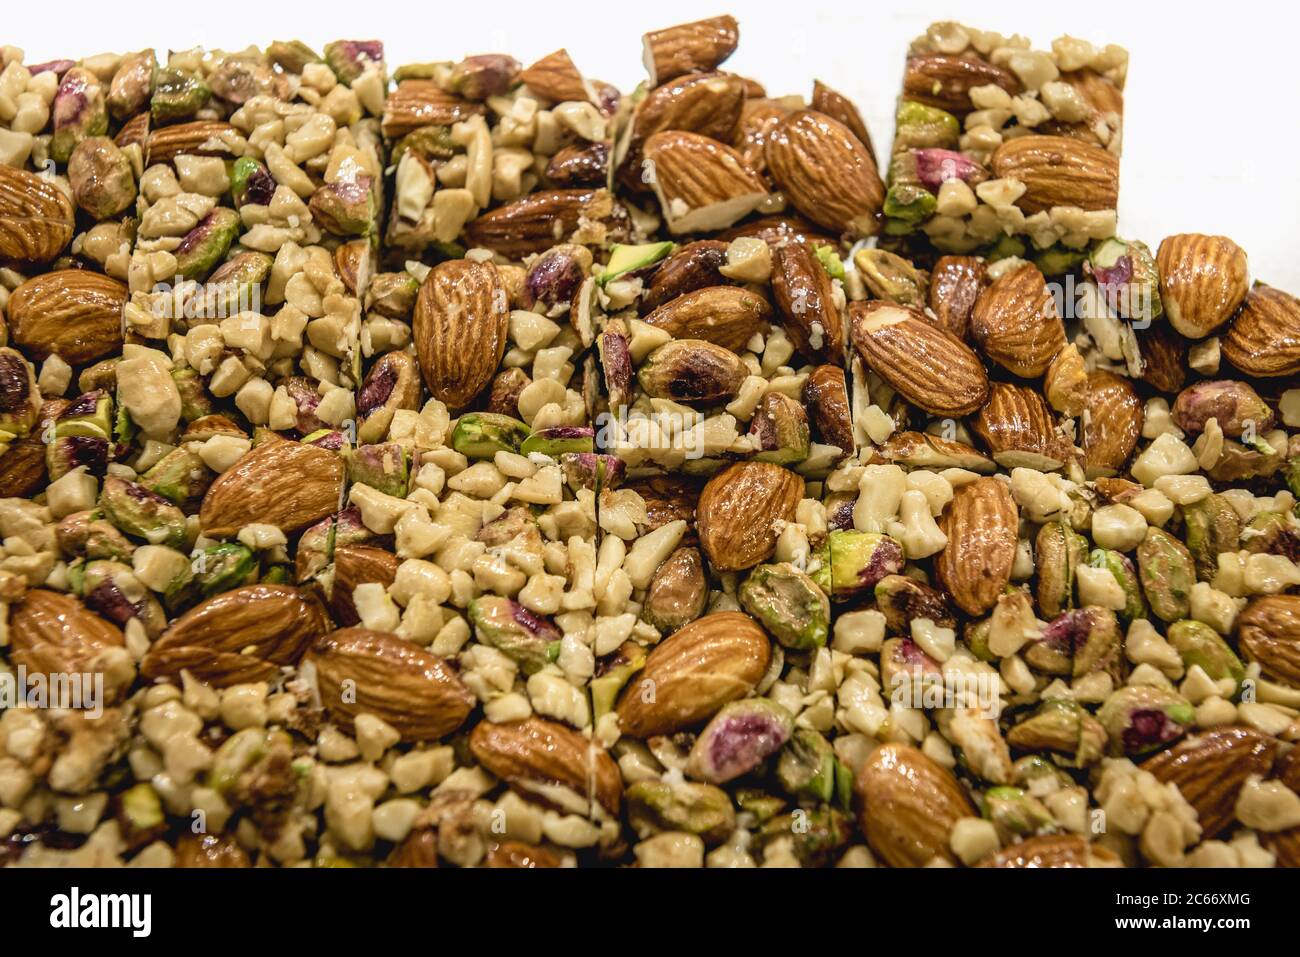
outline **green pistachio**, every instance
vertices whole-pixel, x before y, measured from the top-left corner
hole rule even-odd
[[[1033,258],[1033,262],[1046,277],[1055,277],[1073,273],[1086,258],[1086,254],[1080,250],[1073,250],[1060,245],[1054,245],[1044,250],[1036,251]]]
[[[368,66],[383,64],[383,44],[379,41],[364,41],[342,40],[326,44],[324,48],[324,59],[342,83],[349,86],[364,73]]]
[[[211,96],[211,90],[199,76],[189,71],[169,67],[157,70],[150,106],[151,116],[154,124],[161,125],[191,119],[207,104]]]
[[[309,64],[322,62],[322,58],[309,47],[300,41],[274,41],[267,47],[266,56],[269,62],[279,67],[288,73],[301,74],[305,66]]]
[[[1018,759],[1013,764],[1012,781],[1019,787],[1032,790],[1035,782],[1046,779],[1053,780],[1058,787],[1068,787],[1074,784],[1073,779],[1052,761],[1040,755],[1032,754]],[[1103,731],[1099,740],[1104,746],[1105,736]]]
[[[694,339],[676,339],[661,345],[648,355],[637,372],[637,379],[649,397],[691,404],[712,405],[728,402],[735,398],[749,371],[736,353],[710,342]]]
[[[1096,243],[1088,257],[1090,271],[1106,301],[1117,315],[1123,319],[1149,322],[1161,317],[1163,310],[1159,289],[1159,277],[1155,257],[1144,243],[1111,238]]]
[[[1189,614],[1191,589],[1196,582],[1196,571],[1192,556],[1184,545],[1171,535],[1158,528],[1150,527],[1137,550],[1137,562],[1144,592],[1154,614],[1163,621],[1175,621]]]
[[[992,628],[992,618],[986,618],[975,622],[971,622],[967,624],[963,633],[964,640],[971,651],[980,661],[996,665],[1000,659],[989,648],[988,643]]]
[[[390,162],[395,167],[407,151],[411,151],[415,155],[431,161],[444,161],[450,159],[455,155],[457,147],[452,135],[451,127],[443,125],[432,125],[419,128],[405,135],[394,144]]]
[[[879,248],[862,248],[855,253],[853,259],[856,270],[874,298],[905,305],[924,307],[926,302],[926,283],[923,274],[903,257]]]
[[[530,434],[529,427],[522,422],[507,416],[493,413],[470,413],[460,417],[452,434],[452,443],[454,450],[472,459],[492,459],[498,451],[518,453],[522,443]]]
[[[406,450],[400,443],[392,442],[384,444],[359,446],[345,454],[349,483],[366,485],[397,498],[404,498],[407,493],[409,478],[409,469]]]
[[[49,142],[49,156],[59,163],[67,163],[78,144],[88,138],[104,136],[108,131],[108,114],[105,92],[102,84],[96,75],[83,67],[72,67],[64,73],[51,105],[53,133]]]
[[[757,836],[764,845],[783,838],[792,838],[794,854],[805,867],[825,867],[830,865],[840,851],[848,845],[854,833],[853,819],[840,811],[823,804],[813,808],[801,809],[768,821]]]
[[[625,793],[629,824],[641,839],[667,831],[681,831],[697,835],[710,847],[728,840],[736,826],[735,810],[727,793],[714,785],[699,782],[681,781],[671,784],[661,781],[641,781],[630,786]]]
[[[779,754],[776,771],[777,780],[785,791],[795,798],[809,798],[822,802],[831,802],[835,792],[836,759],[831,745],[821,733],[811,729],[797,729]]]
[[[171,502],[140,484],[109,476],[104,480],[99,502],[100,508],[107,519],[128,536],[145,540],[149,543],[183,548],[187,535],[187,525],[184,513]]]
[[[831,598],[837,601],[849,599],[871,590],[884,578],[901,571],[905,562],[902,545],[888,535],[854,530],[838,530],[829,532],[820,556],[821,562],[812,576],[814,582]]]
[[[777,391],[769,391],[761,398],[753,413],[748,434],[758,451],[754,458],[759,461],[789,466],[807,459],[811,449],[811,436],[807,414],[801,404],[792,397]]]
[[[1233,507],[1221,495],[1213,494],[1198,502],[1179,507],[1184,529],[1186,546],[1194,561],[1198,580],[1210,582],[1218,572],[1217,558],[1220,553],[1237,551],[1239,545],[1241,526],[1240,518]]]
[[[1194,708],[1185,698],[1174,692],[1152,687],[1133,686],[1118,689],[1103,704],[1097,716],[1109,736],[1109,751],[1111,755],[1133,757],[1146,754],[1174,741],[1186,734],[1195,720]]]
[[[1033,715],[1010,729],[1007,734],[1007,743],[1014,749],[1055,755],[1072,767],[1081,768],[1091,766],[1101,759],[1106,749],[1108,739],[1106,728],[1077,702],[1066,699],[1049,699],[1044,701]]]
[[[935,195],[923,186],[904,183],[894,183],[887,191],[883,207],[884,214],[891,219],[911,224],[922,223],[934,214],[937,202]]]
[[[1036,598],[1043,614],[1052,618],[1074,606],[1074,586],[1077,569],[1088,560],[1088,542],[1064,522],[1052,522],[1043,525],[1037,534],[1035,554],[1037,581]]]
[[[407,272],[388,272],[375,275],[366,290],[366,307],[368,312],[374,312],[390,318],[401,319],[408,319],[412,314],[420,286],[419,282]]]
[[[520,446],[520,454],[527,455],[538,453],[557,459],[567,453],[594,453],[595,430],[588,426],[555,426],[532,431],[523,441]]]
[[[829,637],[830,601],[810,577],[789,563],[759,565],[749,575],[739,589],[738,598],[743,608],[760,622],[783,646],[796,650],[810,650],[823,646]]]
[[[896,127],[894,148],[896,152],[906,149],[923,148],[956,148],[961,134],[961,124],[955,116],[943,110],[917,102],[904,100],[900,102],[896,112]]]
[[[761,789],[741,787],[734,792],[736,804],[742,812],[751,815],[758,824],[763,824],[780,814],[786,805],[786,801],[780,796],[771,794]]]
[[[1125,594],[1125,606],[1120,613],[1126,621],[1130,621],[1147,617],[1147,608],[1138,574],[1131,560],[1121,552],[1105,549],[1094,549],[1089,557],[1092,567],[1109,570]]]
[[[1181,620],[1169,625],[1167,636],[1169,643],[1180,655],[1186,667],[1199,666],[1215,682],[1229,677],[1239,686],[1245,676],[1245,667],[1223,638],[1208,625],[1192,620]]]
[[[213,474],[198,455],[181,446],[172,450],[141,476],[141,484],[150,491],[162,496],[175,504],[183,507],[200,501],[214,479]]]
[[[818,244],[813,247],[814,255],[823,268],[832,279],[845,280],[846,274],[843,261],[835,247],[828,244]]]
[[[309,204],[314,221],[331,234],[344,237],[369,235],[374,227],[378,213],[377,203],[370,175],[360,175],[352,180],[341,180],[321,185],[312,195]]]
[[[214,406],[203,379],[191,368],[178,366],[172,370],[171,375],[180,395],[182,404],[181,411],[182,418],[187,424],[212,414]]]
[[[703,560],[697,548],[684,546],[675,550],[656,570],[650,582],[642,608],[642,617],[663,634],[672,634],[703,614],[707,603],[709,587],[704,570]]]
[[[169,584],[164,594],[164,601],[168,608],[175,611],[229,590],[256,582],[258,578],[258,563],[256,554],[248,547],[239,543],[222,543],[197,552],[184,574]]]
[[[478,641],[496,648],[520,664],[527,674],[535,673],[556,659],[562,634],[553,623],[532,613],[521,605],[506,598],[487,596],[470,601],[469,614]]]
[[[1047,832],[1056,829],[1056,821],[1047,808],[1039,800],[1020,788],[1007,786],[990,788],[983,797],[983,816],[994,824],[1001,836],[1006,840]]]
[[[184,279],[201,279],[207,277],[226,254],[238,234],[241,221],[238,213],[226,207],[217,207],[210,212],[181,240],[180,244],[173,252],[176,258],[178,272]]]
[[[990,264],[1009,258],[1024,258],[1027,253],[1027,247],[1021,239],[1007,235],[1001,235],[996,242],[985,251],[985,259]]]
[[[629,641],[624,643],[614,654],[601,659],[598,664],[596,676],[591,679],[590,686],[594,717],[598,720],[613,710],[619,693],[632,677],[643,668],[646,658],[645,650],[637,643]]]

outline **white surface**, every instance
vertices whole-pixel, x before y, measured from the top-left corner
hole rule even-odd
[[[630,90],[643,78],[640,35],[646,30],[730,11],[741,23],[741,44],[726,68],[760,79],[772,93],[810,93],[814,75],[854,100],[867,118],[878,151],[886,151],[892,139],[892,112],[907,44],[932,20],[956,19],[984,29],[1024,33],[1043,49],[1060,33],[1127,46],[1132,56],[1127,86],[1120,214],[1121,234],[1156,245],[1165,234],[1189,231],[1226,234],[1247,249],[1253,276],[1300,295],[1300,178],[1293,174],[1300,151],[1300,110],[1296,107],[1297,14],[1274,0],[1151,2],[1144,0],[1092,0],[1082,5],[1006,0],[994,5],[921,0],[870,3],[816,0],[775,3],[733,3],[663,0],[568,4],[552,0],[445,3],[438,0],[318,0],[138,5],[139,21],[100,1],[62,0],[56,4],[6,4],[3,41],[25,48],[28,62],[155,46],[159,51],[196,45],[232,49],[279,39],[299,38],[318,48],[329,39],[382,39],[390,67],[409,61],[455,59],[471,53],[508,52],[526,63],[564,45],[584,73]]]

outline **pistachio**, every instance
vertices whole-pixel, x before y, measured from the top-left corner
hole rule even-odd
[[[994,824],[1003,840],[1007,842],[1016,837],[1023,837],[1055,830],[1056,822],[1050,812],[1039,800],[1020,788],[1007,786],[989,788],[983,799],[983,816]]]
[[[626,463],[616,456],[592,453],[564,453],[561,457],[561,467],[567,486],[575,493],[583,489],[590,489],[598,494],[605,488],[613,489],[621,485],[626,471]]]
[[[124,56],[111,81],[106,102],[111,115],[119,121],[125,121],[139,113],[149,104],[157,62],[155,52],[151,49]]]
[[[789,465],[802,461],[808,457],[810,450],[810,431],[807,416],[802,405],[786,394],[774,390],[764,394],[754,412],[748,434],[758,450],[755,459],[782,465]]]
[[[164,594],[164,600],[169,610],[175,612],[229,590],[258,582],[258,563],[256,554],[247,546],[237,543],[222,543],[197,552],[184,575],[170,583]]]
[[[1116,678],[1122,662],[1119,657],[1120,632],[1113,612],[1092,605],[1082,608],[1065,612],[1053,619],[1043,630],[1040,638],[1025,649],[1025,659],[1032,667],[1047,674],[1079,676],[1102,669]]]
[[[244,155],[233,162],[230,174],[231,194],[237,209],[249,204],[269,205],[278,186],[265,165],[254,157]]]
[[[1189,611],[1191,590],[1196,581],[1196,569],[1191,555],[1185,546],[1171,535],[1158,528],[1149,527],[1143,541],[1137,548],[1137,561],[1143,589],[1152,611],[1161,620],[1171,622],[1186,617]]]
[[[346,454],[348,481],[354,485],[366,485],[397,498],[404,498],[408,490],[409,470],[406,450],[400,443],[392,443],[359,446]]]
[[[421,381],[417,361],[409,352],[388,352],[381,357],[370,370],[357,394],[358,441],[369,443],[381,441],[387,434],[394,415],[399,410],[418,410],[421,393]]]
[[[520,604],[505,598],[487,596],[470,601],[469,614],[478,641],[495,647],[520,664],[527,674],[535,673],[554,661],[559,651],[561,632],[554,624],[534,614]]]
[[[874,588],[874,595],[877,609],[885,616],[887,627],[892,634],[910,634],[912,620],[924,618],[930,620],[940,627],[955,628],[956,619],[945,594],[909,576],[892,574],[880,580]]]
[[[853,258],[854,266],[873,297],[900,304],[924,308],[927,298],[927,286],[923,274],[904,258],[879,248],[864,248],[857,251]]]
[[[758,565],[741,585],[738,595],[741,606],[784,646],[796,650],[810,650],[823,646],[828,638],[830,622],[830,602],[826,595],[810,577],[790,563]]]
[[[101,560],[89,562],[74,575],[78,593],[85,599],[86,605],[123,629],[131,619],[139,620],[151,637],[157,637],[167,626],[166,614],[157,600],[136,578],[130,566],[115,561]]]
[[[524,305],[528,308],[540,304],[548,309],[567,306],[572,303],[592,266],[593,260],[591,252],[586,247],[572,244],[564,244],[552,248],[541,255],[530,265],[524,282]]]
[[[273,261],[268,254],[252,251],[244,251],[235,255],[215,269],[208,277],[203,290],[204,317],[225,318],[260,306],[260,289],[271,273]],[[178,370],[173,373],[174,378],[183,372],[193,373],[188,370]]]
[[[106,518],[125,534],[154,544],[181,547],[186,541],[186,521],[184,513],[165,498],[149,490],[141,484],[110,476],[105,478],[98,503]]]
[[[96,220],[108,219],[121,213],[134,203],[137,192],[133,169],[128,157],[107,136],[93,136],[82,140],[73,150],[68,161],[68,175],[76,204]]]
[[[409,319],[412,314],[419,289],[419,282],[407,272],[387,272],[373,276],[366,290],[366,309],[384,316],[397,319]]]
[[[91,510],[66,515],[60,522],[56,530],[56,540],[61,554],[67,559],[83,558],[87,560],[129,561],[135,547],[117,528]]]
[[[324,184],[314,191],[308,204],[314,220],[330,233],[339,236],[366,236],[370,234],[378,213],[372,177],[360,173],[353,179]]]
[[[635,674],[645,666],[646,652],[639,644],[628,640],[613,653],[599,660],[591,685],[592,711],[596,720],[613,711],[619,694]]]
[[[490,413],[470,413],[460,417],[452,434],[452,444],[455,451],[474,459],[491,459],[497,452],[504,451],[517,453],[530,433],[528,426],[522,422],[507,416]]]
[[[98,78],[90,71],[81,67],[73,67],[63,74],[51,108],[54,131],[49,144],[49,154],[56,162],[67,163],[78,143],[88,138],[104,136],[108,131],[108,116],[104,89]]]
[[[179,275],[186,279],[204,279],[223,258],[238,234],[240,223],[239,215],[233,210],[218,206],[209,213],[188,233],[184,236],[174,252]]]
[[[1105,752],[1108,739],[1106,729],[1081,706],[1071,699],[1045,699],[1034,715],[1011,728],[1007,735],[1007,742],[1013,749],[1050,753],[1069,762],[1069,766],[1081,768],[1090,766],[1100,760]]]
[[[453,68],[448,81],[452,90],[461,96],[471,100],[483,100],[508,92],[516,82],[522,67],[519,61],[510,56],[499,54],[468,56]]]
[[[1120,587],[1125,597],[1125,606],[1119,613],[1128,621],[1146,617],[1147,609],[1142,587],[1133,563],[1127,556],[1120,552],[1108,549],[1094,549],[1091,553],[1089,562],[1093,567],[1108,570]]]
[[[752,698],[728,703],[708,723],[691,749],[686,770],[691,777],[713,784],[721,784],[753,771],[787,742],[793,730],[794,718],[784,707],[765,699]]]
[[[211,96],[211,89],[198,75],[186,70],[167,67],[156,71],[150,105],[151,118],[154,124],[161,125],[191,119],[207,104]]]
[[[941,678],[942,672],[940,664],[909,638],[889,638],[882,645],[880,655],[880,680],[885,692],[892,696],[896,694],[909,694],[919,701],[929,685]]]
[[[1272,427],[1275,418],[1272,410],[1249,384],[1238,380],[1199,381],[1180,392],[1171,409],[1171,414],[1176,425],[1185,431],[1194,434],[1202,433],[1209,419],[1214,418],[1225,436],[1240,438],[1249,430],[1256,435],[1262,435]]]
[[[557,459],[564,454],[594,452],[595,430],[588,426],[556,426],[532,431],[520,444],[519,450],[522,455],[541,454]]]
[[[820,805],[810,809],[804,809],[774,818],[764,824],[757,838],[766,846],[771,842],[791,838],[793,853],[804,867],[827,867],[851,840],[854,833],[853,818],[836,809]]]
[[[651,579],[642,608],[642,617],[664,634],[674,633],[703,614],[708,599],[709,587],[704,572],[703,561],[698,549],[691,547],[679,547],[661,563]]]
[[[686,403],[709,405],[723,403],[735,397],[748,372],[740,357],[730,350],[703,340],[679,339],[664,344],[650,353],[638,371],[638,380],[648,396]]]
[[[597,349],[607,397],[611,409],[617,409],[627,405],[631,398],[633,368],[626,325],[616,318],[608,323],[605,329],[597,338]]]
[[[696,834],[709,846],[720,844],[730,837],[736,826],[735,810],[727,793],[714,785],[699,782],[681,781],[672,784],[661,781],[641,781],[628,788],[625,795],[630,825],[641,839],[669,831]]]
[[[822,734],[812,729],[800,728],[795,730],[779,756],[775,775],[782,788],[794,798],[809,798],[823,802],[830,802],[835,795],[835,781],[837,761],[831,744]]]
[[[266,54],[267,60],[274,65],[278,66],[286,72],[299,75],[308,64],[321,62],[322,58],[309,47],[300,41],[292,41],[274,41],[267,47]]]
[[[39,420],[41,411],[41,400],[34,369],[17,350],[0,346],[0,443],[27,436]]]
[[[1112,755],[1133,757],[1146,754],[1174,741],[1183,736],[1195,721],[1194,709],[1188,701],[1174,692],[1152,687],[1137,686],[1120,688],[1108,698],[1099,711],[1097,717],[1109,736],[1109,750]]]
[[[278,74],[259,57],[237,56],[225,56],[218,67],[207,76],[207,82],[213,94],[230,105],[241,106],[258,95],[283,97],[291,95],[288,80],[282,74]]]
[[[342,84],[349,85],[361,76],[369,66],[382,64],[384,53],[383,43],[377,40],[365,41],[342,40],[326,44],[324,48],[324,59]]]
[[[414,155],[429,161],[444,161],[453,157],[457,148],[452,136],[451,127],[442,125],[427,125],[419,128],[405,135],[393,145],[390,161],[394,168],[408,151]]]
[[[97,475],[103,474],[108,464],[110,452],[110,444],[107,439],[87,436],[67,436],[55,438],[45,445],[46,470],[50,480],[55,481],[75,469],[84,467],[91,473]]]
[[[897,108],[895,118],[895,151],[917,148],[953,148],[957,146],[962,126],[956,116],[941,109],[910,100],[901,100]]]
[[[1244,549],[1253,554],[1265,554],[1282,555],[1295,562],[1300,562],[1300,524],[1295,521],[1295,515],[1279,512],[1268,511],[1260,513],[1250,520],[1243,531],[1242,538]]]
[[[821,553],[821,563],[812,576],[814,582],[832,599],[838,601],[849,599],[874,588],[881,580],[902,570],[905,561],[902,544],[888,535],[854,530],[837,530],[829,533]]]
[[[1164,314],[1159,289],[1159,277],[1155,257],[1147,246],[1141,242],[1110,238],[1099,242],[1088,255],[1089,270],[1102,293],[1105,302],[1122,319],[1150,322],[1160,318]]]
[[[1195,620],[1179,620],[1170,625],[1167,636],[1169,643],[1179,654],[1187,668],[1198,666],[1215,682],[1229,678],[1239,687],[1245,676],[1245,667],[1223,638],[1207,625]]]
[[[1039,530],[1036,541],[1035,558],[1037,577],[1036,597],[1043,614],[1054,617],[1073,606],[1076,570],[1088,560],[1088,544],[1086,539],[1079,535],[1065,522],[1052,522],[1043,525]]]
[[[1202,581],[1211,581],[1218,571],[1218,554],[1238,550],[1241,530],[1241,519],[1235,510],[1221,495],[1213,494],[1198,502],[1188,505],[1180,506],[1179,510],[1184,528],[1185,544],[1195,563],[1197,578]]]
[[[199,456],[182,445],[172,450],[141,476],[140,482],[146,489],[167,499],[178,506],[198,505],[213,480],[214,476]]]

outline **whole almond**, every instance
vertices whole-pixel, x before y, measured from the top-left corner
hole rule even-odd
[[[959,487],[940,517],[939,526],[947,537],[947,545],[935,558],[935,572],[955,604],[970,615],[980,616],[994,606],[1009,584],[1016,554],[1019,522],[1017,507],[1006,484],[994,478],[985,477]]]
[[[609,181],[610,148],[608,144],[601,142],[574,144],[561,148],[547,163],[544,179],[547,185],[557,188],[573,188],[596,187],[604,185]]]
[[[903,88],[903,99],[918,102],[960,115],[971,112],[974,108],[969,95],[972,88],[993,85],[1013,94],[1020,92],[1020,83],[1010,71],[979,58],[935,53],[909,55],[906,65]]]
[[[745,101],[744,80],[732,74],[720,73],[686,75],[652,89],[637,106],[629,126],[627,140],[620,144],[619,163],[634,186],[641,182],[642,172],[641,163],[644,142],[655,134],[667,130],[693,132],[723,143],[732,143]]]
[[[1173,783],[1196,811],[1204,840],[1213,839],[1234,822],[1237,798],[1247,778],[1252,775],[1267,777],[1273,765],[1279,743],[1275,738],[1248,727],[1228,727],[1212,729],[1185,739],[1143,763],[1142,768],[1164,783]]]
[[[766,185],[760,177],[745,166],[739,154],[729,146],[703,135],[675,130],[665,130],[650,137],[644,144],[644,162],[670,232],[677,234],[713,231],[726,228],[753,212],[768,196]]]
[[[255,447],[215,480],[204,496],[199,517],[205,534],[213,538],[232,537],[248,524],[272,524],[291,535],[336,512],[342,495],[345,469],[341,457],[335,452],[319,447],[281,439],[273,439]]]
[[[810,105],[812,109],[836,120],[848,128],[874,158],[875,154],[869,132],[856,106],[848,99],[819,80],[814,80],[813,93]]]
[[[797,474],[775,464],[760,462],[741,462],[733,464],[710,479],[701,492],[696,510],[696,520],[701,546],[714,568],[719,571],[735,571],[750,568],[766,560],[773,552],[780,532],[775,523],[793,521],[796,507],[804,494],[804,481]]]
[[[653,87],[683,75],[714,70],[734,52],[739,42],[739,28],[734,16],[724,15],[649,32],[643,35],[643,59]]]
[[[1160,295],[1166,317],[1175,330],[1186,338],[1198,339],[1208,335],[1230,319],[1249,291],[1247,256],[1243,249],[1227,237],[1196,234],[1181,234],[1167,237],[1160,245],[1156,256],[1160,282]]]
[[[433,268],[422,283],[415,306],[412,333],[424,380],[431,394],[455,411],[468,406],[487,385],[501,360],[506,347],[509,318],[508,298],[497,269],[493,265],[469,260],[448,260]]]
[[[1070,342],[1057,354],[1044,373],[1043,392],[1050,406],[1058,412],[1073,419],[1082,415],[1086,406],[1088,387],[1088,375],[1085,362],[1076,345]]]
[[[170,162],[180,155],[213,156],[233,159],[244,154],[248,147],[242,135],[234,126],[226,122],[213,120],[200,120],[165,126],[147,133],[145,144],[146,162],[150,165]],[[118,147],[125,146],[119,133]]]
[[[474,706],[475,696],[465,687],[453,667],[438,656],[396,635],[351,627],[325,635],[312,646],[303,660],[315,668],[321,701],[332,719],[350,730],[357,715],[367,713],[386,721],[408,742],[436,740],[454,732],[465,722]]]
[[[928,296],[928,304],[942,328],[964,340],[968,334],[971,314],[977,300],[988,283],[985,264],[982,259],[971,256],[943,256],[936,262],[931,274]]]
[[[75,222],[75,211],[71,200],[53,181],[24,170],[0,164],[0,260],[47,262],[59,255],[72,239]]]
[[[1081,835],[1065,834],[1054,834],[1031,837],[1013,844],[980,861],[976,866],[984,868],[1073,868],[1122,867],[1123,863],[1113,851],[1103,846],[1091,843]]]
[[[587,101],[590,97],[587,83],[565,49],[560,49],[544,57],[520,73],[519,80],[531,90],[544,99],[557,103],[569,101]]]
[[[441,88],[434,80],[409,79],[401,81],[386,100],[382,121],[382,131],[385,137],[394,141],[417,129],[428,126],[450,126],[486,112],[486,107],[481,103],[464,99]]]
[[[989,402],[980,410],[974,424],[974,429],[987,446],[995,461],[1005,469],[1025,467],[1045,472],[1058,470],[1072,457],[1073,447],[1061,434],[1047,404],[1037,391],[1012,384],[998,382],[992,384]]]
[[[950,832],[958,819],[978,815],[966,793],[953,775],[919,750],[905,744],[883,744],[876,748],[857,774],[855,781],[859,826],[873,852],[890,867],[923,867],[937,858],[952,863],[956,861],[949,845]]]
[[[733,286],[711,286],[686,293],[665,303],[645,317],[645,322],[663,330],[675,338],[700,339],[740,353],[755,334],[767,331],[773,310],[765,298],[747,289]]]
[[[278,675],[282,667],[295,665],[311,643],[329,631],[329,620],[319,602],[307,591],[288,585],[250,585],[224,592],[204,601],[177,619],[152,645],[141,662],[141,674],[148,678],[177,678],[184,669],[198,679],[216,687],[268,680]]]
[[[771,643],[761,627],[741,612],[714,612],[692,622],[655,646],[648,656],[644,668],[627,684],[616,707],[622,733],[637,738],[671,734],[703,725],[727,703],[746,696],[766,673],[771,657]]]
[[[1117,204],[1119,185],[1119,163],[1116,155],[1103,148],[1076,138],[1030,134],[1005,140],[994,153],[990,164],[996,177],[1016,180],[1027,188],[1015,205],[1030,214],[1061,206],[1071,206],[1086,210],[1114,210]]]
[[[21,601],[10,609],[9,630],[10,641],[9,660],[13,666],[25,668],[28,673],[52,676],[104,672],[104,653],[125,646],[124,635],[117,626],[89,610],[75,597],[59,592],[39,588],[28,590]],[[125,688],[105,688],[110,700],[115,700]]]
[[[771,286],[776,305],[784,317],[787,331],[800,352],[816,360],[839,365],[844,363],[844,332],[840,311],[835,302],[835,292],[830,275],[807,244],[791,243],[775,250],[772,257]]]
[[[1056,356],[1066,345],[1064,326],[1042,273],[1034,265],[1027,264],[998,276],[981,294],[975,302],[970,319],[971,336],[987,357],[1021,378],[1036,378],[1042,376]]]
[[[400,561],[390,550],[373,546],[348,544],[337,546],[334,553],[334,572],[329,599],[330,611],[335,620],[344,627],[358,624],[360,620],[352,597],[353,592],[358,585],[366,583],[379,583],[387,588],[394,582]]]
[[[1158,391],[1169,394],[1175,394],[1182,390],[1186,380],[1187,370],[1187,342],[1167,324],[1154,324],[1137,338],[1143,367],[1142,380]],[[1225,340],[1223,345],[1225,353],[1228,348]],[[1232,338],[1231,329],[1227,338]]]
[[[627,214],[606,189],[539,190],[485,213],[465,226],[464,237],[468,245],[485,247],[512,260],[543,252],[569,239],[580,226],[591,228],[604,225],[611,240],[615,240]]]
[[[1082,446],[1085,457],[1085,471],[1089,479],[1119,474],[1131,455],[1142,432],[1145,415],[1143,402],[1129,380],[1107,371],[1099,370],[1089,373],[1086,406],[1082,422]]]
[[[842,367],[831,364],[816,366],[809,374],[803,388],[802,399],[817,438],[823,443],[838,448],[847,455],[855,452],[855,445],[846,378]]]
[[[34,496],[46,484],[48,477],[46,462],[46,443],[38,437],[30,437],[10,442],[8,448],[0,457],[0,498],[28,498]]]
[[[680,246],[662,262],[647,281],[647,287],[639,304],[643,313],[651,313],[667,303],[690,292],[713,286],[726,286],[731,283],[718,271],[727,264],[728,244],[717,240],[700,240]],[[762,300],[765,311],[770,315],[770,308],[762,298],[751,293],[753,300]]]
[[[885,192],[873,158],[866,148],[850,130],[837,120],[815,111],[801,110],[783,117],[773,128],[765,149],[767,167],[774,180],[798,211],[815,223],[838,234],[843,233],[855,238],[872,236],[878,231],[878,218]]]
[[[610,814],[618,816],[621,801],[622,782],[616,763],[600,745],[572,729],[553,721],[532,717],[521,721],[501,724],[485,721],[479,723],[469,737],[469,748],[475,759],[491,773],[530,797],[546,799],[548,789],[557,785],[573,792],[590,804],[597,804]]]
[[[1248,660],[1258,662],[1265,675],[1295,688],[1300,688],[1300,595],[1275,595],[1255,597],[1237,617],[1235,625],[1239,646]]]
[[[13,342],[24,349],[33,360],[40,361],[57,354],[70,365],[79,366],[89,364],[120,351],[123,342],[122,314],[128,293],[125,285],[109,277],[87,270],[55,270],[39,275],[19,285],[8,297],[8,318]]]
[[[1293,376],[1300,373],[1300,299],[1283,291],[1257,283],[1249,292],[1221,343],[1222,355],[1234,366],[1248,376],[1263,377]]]
[[[989,390],[988,375],[979,357],[959,338],[929,321],[917,309],[875,301],[851,303],[849,309],[851,343],[864,363],[907,400],[936,416],[960,417],[974,412],[987,401]]]
[[[740,119],[730,144],[738,151],[747,167],[760,174],[767,170],[766,147],[772,132],[780,121],[793,110],[783,101],[762,98],[758,99],[746,99],[742,107]]]

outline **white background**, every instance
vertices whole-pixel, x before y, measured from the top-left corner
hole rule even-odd
[[[450,59],[481,52],[509,52],[526,64],[563,45],[583,72],[630,91],[643,77],[640,35],[647,30],[729,11],[741,21],[741,44],[726,68],[760,79],[772,94],[809,93],[814,75],[854,100],[866,116],[878,151],[887,151],[892,138],[892,113],[907,44],[932,20],[955,19],[985,29],[1026,34],[1042,49],[1061,33],[1127,46],[1131,54],[1126,100],[1120,217],[1122,235],[1156,245],[1165,234],[1190,231],[1227,234],[1247,250],[1254,277],[1300,294],[1300,79],[1300,53],[1294,45],[1300,14],[1275,0],[1148,2],[1144,0],[1089,0],[1082,4],[1040,2],[958,3],[945,0],[718,2],[711,0],[589,0],[585,2],[489,0],[449,3],[444,0],[319,0],[106,5],[101,1],[59,0],[53,3],[6,3],[3,41],[25,48],[28,62],[153,46],[160,51],[198,45],[229,49],[281,39],[301,39],[318,49],[327,39],[382,39],[390,68],[403,62]]]

